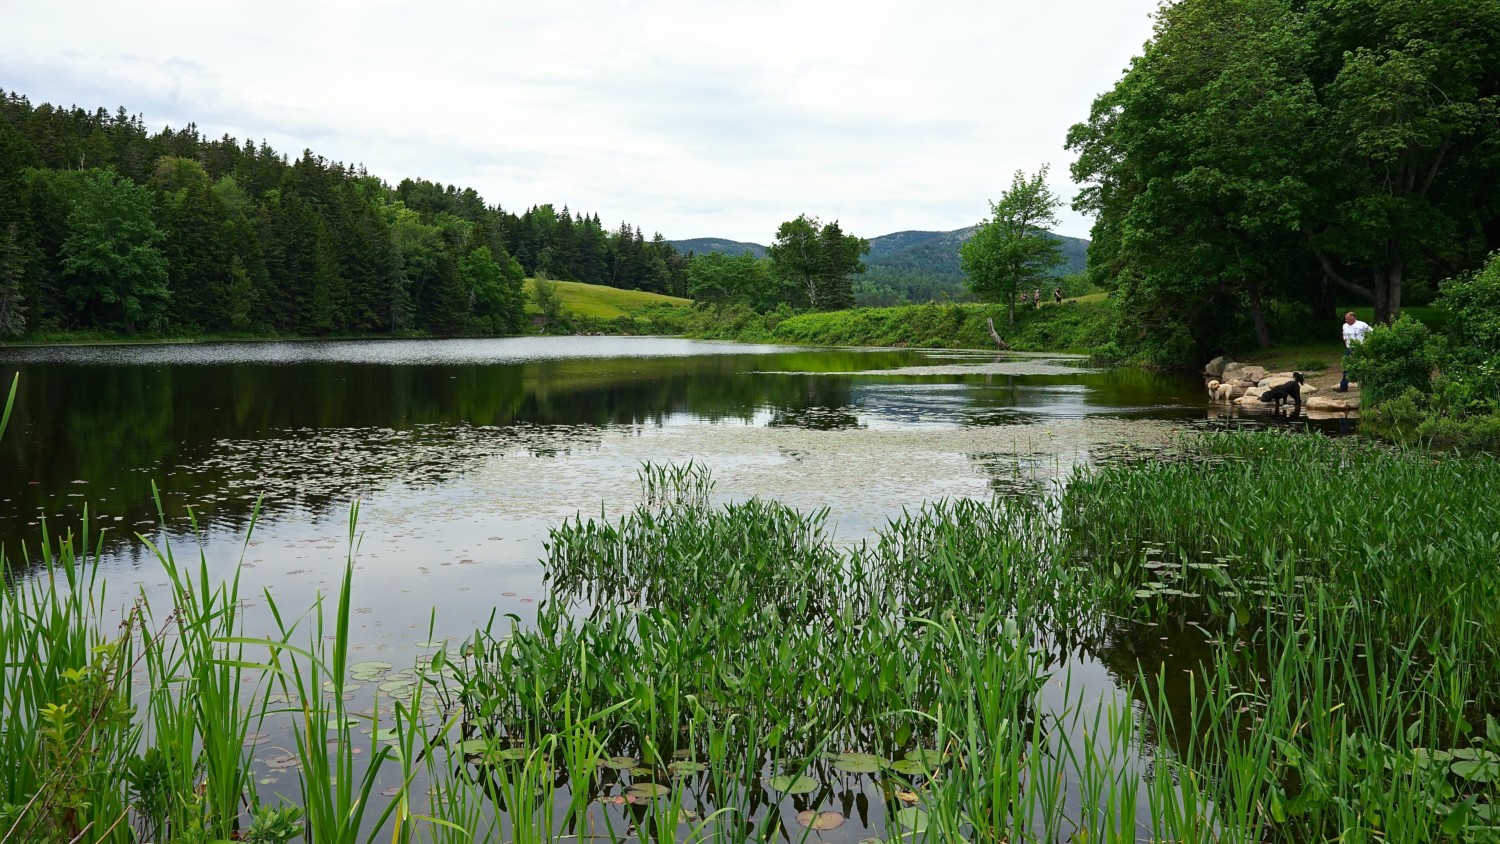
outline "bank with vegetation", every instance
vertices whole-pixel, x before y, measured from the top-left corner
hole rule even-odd
[[[1500,252],[1493,255],[1484,270],[1445,281],[1435,304],[1443,319],[1438,329],[1407,315],[1386,326],[1378,326],[1353,350],[1348,367],[1350,376],[1361,383],[1366,402],[1362,431],[1403,443],[1419,443],[1440,448],[1483,449],[1500,453]]]
[[[1098,294],[1058,304],[1048,302],[1037,308],[1028,305],[1017,312],[1015,325],[1007,324],[1007,308],[1004,304],[947,303],[800,313],[783,310],[764,313],[741,307],[701,308],[690,314],[681,332],[693,338],[748,342],[840,346],[868,346],[994,350],[999,348],[989,333],[990,320],[1009,350],[1092,354],[1109,338],[1113,312],[1105,296]]]

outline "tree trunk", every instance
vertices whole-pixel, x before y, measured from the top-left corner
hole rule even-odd
[[[987,317],[986,321],[989,333],[992,339],[997,345],[1000,350],[1008,350],[1008,345],[1000,336],[996,330],[994,325],[993,318]]]
[[[1014,327],[1015,319],[1015,303],[1016,295],[1013,290],[1008,297],[1008,325],[1012,328]]]
[[[1389,265],[1377,265],[1372,272],[1372,283],[1375,323],[1380,324],[1387,324],[1400,315],[1402,285],[1404,273],[1404,264],[1399,261]]]
[[[1250,311],[1258,345],[1262,349],[1270,348],[1272,343],[1262,304],[1261,295],[1257,283],[1252,280],[1247,283]]]
[[[1388,322],[1400,316],[1402,304],[1402,293],[1404,274],[1404,264],[1398,263],[1389,268],[1387,276],[1387,317],[1381,321]]]
[[[1325,275],[1322,280],[1321,287],[1317,302],[1314,303],[1314,318],[1321,322],[1342,321],[1341,316],[1337,311],[1337,298],[1331,280]]]

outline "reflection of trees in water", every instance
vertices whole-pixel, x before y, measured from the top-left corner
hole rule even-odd
[[[825,431],[859,429],[864,427],[852,398],[853,384],[849,378],[804,376],[801,384],[793,383],[793,379],[779,378],[781,395],[767,397],[773,410],[768,425],[772,427],[788,427]],[[787,394],[788,388],[797,388],[795,393]]]
[[[1024,454],[1013,452],[986,452],[967,454],[968,459],[985,478],[992,494],[1004,497],[1029,497],[1038,498],[1046,493],[1051,482],[1057,475],[1057,456],[1053,454]]]
[[[1144,743],[1185,759],[1191,746],[1202,759],[1206,736],[1195,733],[1194,701],[1204,697],[1206,676],[1227,658],[1229,671],[1243,690],[1256,688],[1255,676],[1265,676],[1269,669],[1263,650],[1251,644],[1260,639],[1260,623],[1253,619],[1233,632],[1223,616],[1213,614],[1198,600],[1177,598],[1174,610],[1146,621],[1107,614],[1102,619],[1102,627],[1083,649],[1107,669],[1117,686],[1130,691],[1138,712],[1164,709],[1169,719],[1165,724],[1144,716],[1137,719]],[[1225,713],[1227,717],[1243,717],[1239,729],[1245,735],[1250,731],[1252,715]]]
[[[40,517],[76,523],[86,502],[105,528],[107,548],[158,522],[151,481],[159,482],[166,516],[175,522],[191,506],[199,522],[236,530],[247,527],[257,496],[266,492],[268,513],[297,508],[318,515],[346,507],[350,499],[399,483],[426,487],[447,482],[505,449],[524,448],[537,456],[598,444],[602,427],[660,425],[683,413],[708,421],[752,421],[759,409],[770,408],[784,424],[799,418],[828,425],[827,411],[839,413],[850,404],[847,378],[751,373],[816,364],[835,372],[870,366],[870,355],[852,352],[644,359],[556,359],[504,365],[363,365],[344,363],[193,365],[25,365],[10,431],[0,443],[0,546],[19,559],[20,541],[38,536]]]

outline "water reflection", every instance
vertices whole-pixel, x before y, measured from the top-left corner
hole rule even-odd
[[[1127,416],[1168,404],[1185,390],[1175,379],[1140,373],[1089,372],[1077,375],[883,375],[927,363],[993,365],[993,356],[935,356],[909,351],[807,350],[634,338],[530,338],[521,340],[234,344],[0,350],[0,367],[23,373],[10,435],[0,442],[0,542],[11,549],[36,530],[40,517],[73,517],[88,503],[99,521],[121,537],[157,522],[151,483],[158,482],[169,520],[183,517],[190,505],[200,521],[228,530],[242,530],[261,495],[267,514],[340,512],[351,499],[395,488],[441,488],[508,452],[563,459],[577,448],[599,448],[603,432],[689,424],[737,424],[820,431],[1014,425],[1097,414]]]

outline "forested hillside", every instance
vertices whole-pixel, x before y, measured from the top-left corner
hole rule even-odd
[[[485,201],[474,189],[409,179],[393,186],[361,167],[331,162],[307,150],[294,159],[265,145],[228,137],[208,140],[193,126],[149,132],[140,116],[33,104],[21,94],[0,91],[0,337],[70,332],[146,332],[316,335],[419,332],[440,335],[517,332],[523,328],[522,279],[532,274],[679,295],[686,290],[686,259],[660,237],[648,240],[629,222],[607,230],[598,217],[542,205],[517,214]]]
[[[865,260],[866,270],[854,283],[856,301],[861,305],[890,305],[906,303],[923,303],[940,299],[967,300],[972,298],[964,283],[964,276],[959,266],[959,247],[975,232],[973,226],[951,231],[902,231],[869,239],[870,251]],[[668,241],[681,253],[721,252],[730,255],[749,253],[764,258],[766,248],[758,244],[717,238]],[[1077,275],[1085,270],[1089,241],[1054,234],[1061,244],[1065,262],[1057,271],[1058,277]]]

